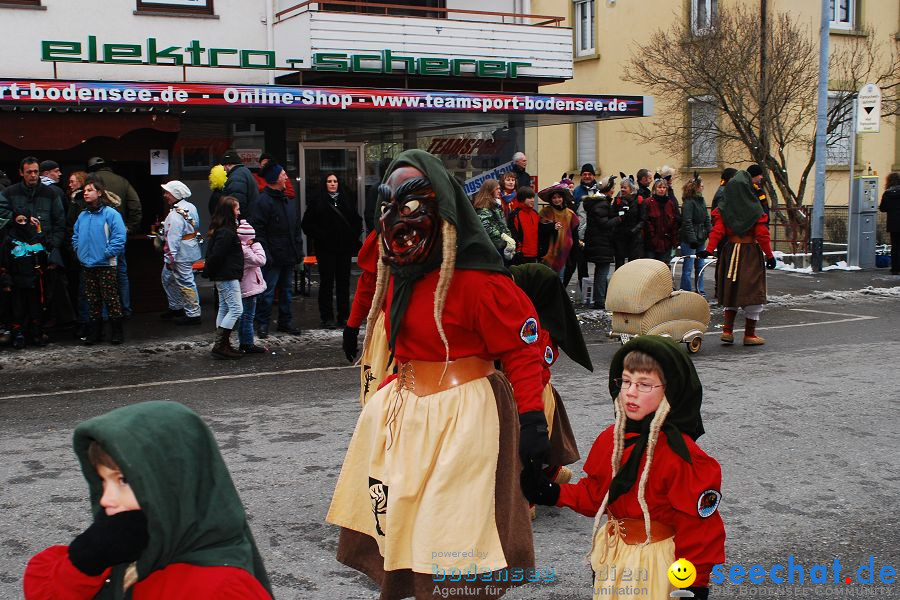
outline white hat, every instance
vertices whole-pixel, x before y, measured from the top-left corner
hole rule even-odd
[[[185,184],[177,180],[173,180],[161,185],[162,188],[172,194],[175,199],[180,200],[185,199],[191,196],[191,191]]]

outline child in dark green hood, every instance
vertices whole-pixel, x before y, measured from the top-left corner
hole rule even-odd
[[[721,469],[717,461],[705,453],[695,442],[704,432],[701,416],[702,386],[689,356],[670,339],[656,336],[639,336],[622,347],[612,359],[609,390],[615,404],[616,422],[598,436],[583,468],[587,475],[574,484],[557,485],[548,479],[538,480],[523,472],[522,487],[527,499],[538,504],[567,507],[595,519],[590,560],[595,573],[594,598],[621,598],[655,600],[669,596],[672,587],[667,572],[676,559],[687,559],[695,569],[680,587],[689,587],[696,598],[707,599],[711,567],[724,562],[725,528],[717,509],[721,498]],[[629,588],[628,573],[636,574],[638,583],[622,596],[620,590]]]
[[[74,448],[89,487],[94,523],[67,546],[52,546],[33,557],[25,570],[24,589],[26,600],[71,598],[198,600],[207,599],[271,599],[269,580],[248,525],[244,509],[211,431],[196,413],[176,402],[152,401],[120,408],[80,424],[74,432]]]

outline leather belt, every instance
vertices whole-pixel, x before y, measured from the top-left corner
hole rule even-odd
[[[734,243],[752,243],[756,241],[754,234],[746,234],[741,236],[735,235],[728,235],[728,241]]]
[[[190,240],[196,238],[198,234],[197,232],[191,232],[193,233],[186,234],[181,237],[182,241]]]
[[[641,519],[618,519],[608,514],[609,522],[607,529],[610,537],[617,535],[627,544],[632,545],[643,544],[646,540],[646,533],[644,521]],[[657,521],[650,521],[650,543],[654,543],[660,541],[673,537],[675,532],[673,527]]]
[[[439,361],[428,361],[412,360],[398,364],[398,382],[401,387],[411,391],[418,396],[426,396],[450,389],[480,378],[489,376],[495,372],[493,362],[474,356],[470,356],[446,363]]]

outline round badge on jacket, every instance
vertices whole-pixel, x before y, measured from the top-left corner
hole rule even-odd
[[[538,325],[536,319],[533,317],[529,317],[523,324],[520,330],[520,337],[526,344],[531,344],[537,341],[539,333]]]
[[[715,513],[721,500],[721,493],[716,490],[710,489],[701,493],[701,494],[698,500],[698,513],[701,518],[706,518]]]

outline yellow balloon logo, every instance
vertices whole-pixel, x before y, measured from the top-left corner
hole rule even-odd
[[[682,558],[675,561],[668,569],[668,577],[671,584],[678,588],[686,588],[691,586],[696,579],[697,571],[693,564],[687,560]]]

